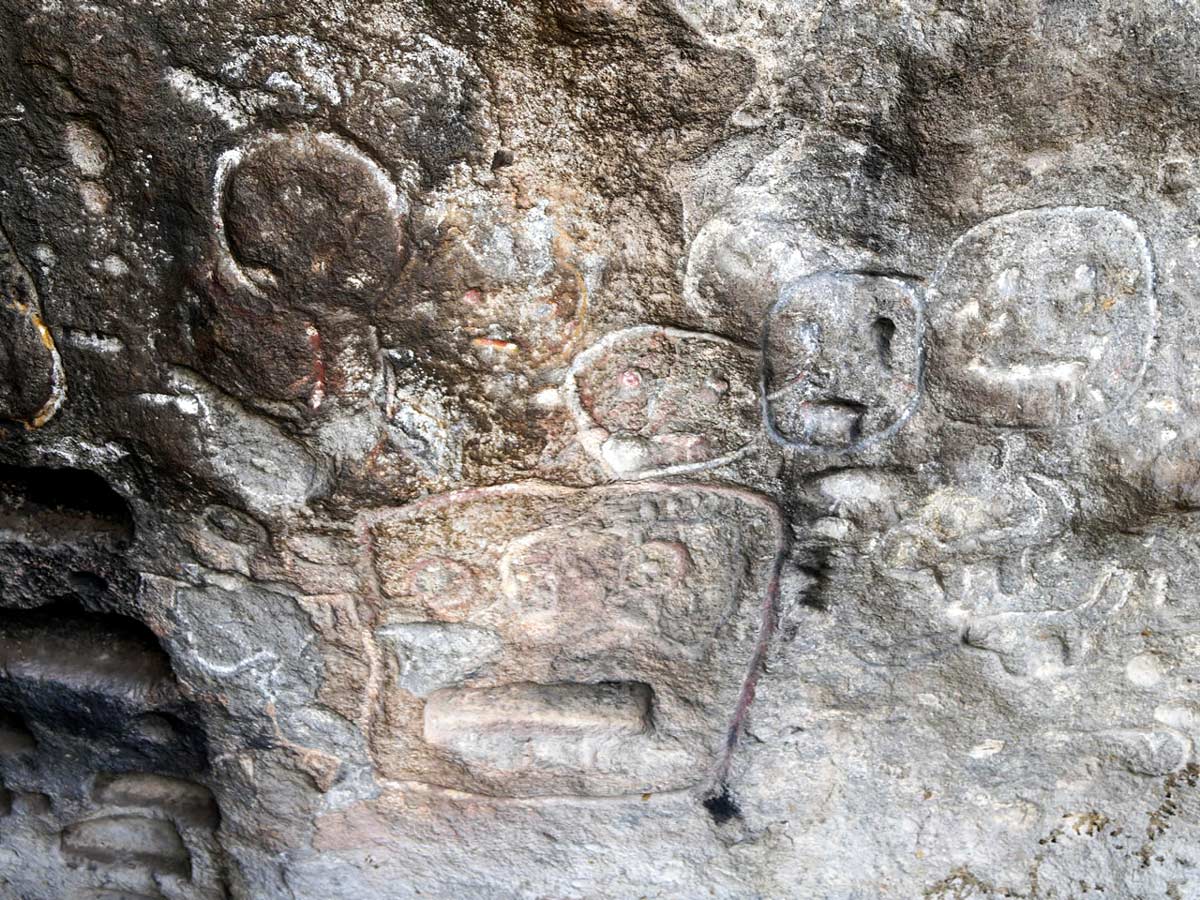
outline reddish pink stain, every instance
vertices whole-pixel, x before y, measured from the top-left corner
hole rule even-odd
[[[313,354],[312,378],[313,382],[313,389],[310,395],[310,405],[314,410],[319,406],[325,394],[326,382],[326,368],[322,355],[322,344],[320,335],[315,326],[310,326],[307,340],[309,347]]]

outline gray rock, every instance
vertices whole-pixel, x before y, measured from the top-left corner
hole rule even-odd
[[[498,654],[502,646],[499,638],[489,630],[461,624],[420,622],[386,626],[377,632],[378,639],[394,648],[398,667],[396,682],[399,687],[419,697],[424,697],[436,690],[463,682],[475,672],[486,668]]]
[[[630,897],[831,898],[1200,898],[1199,672],[1200,256],[1200,25],[1186,4],[1165,2],[632,0],[65,2],[0,0],[0,872],[0,896],[21,898]]]

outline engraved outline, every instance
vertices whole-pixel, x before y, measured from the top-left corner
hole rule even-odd
[[[1123,211],[1101,206],[1054,205],[1017,210],[989,217],[977,223],[957,237],[950,245],[932,276],[925,296],[931,305],[946,296],[938,293],[937,287],[961,244],[990,226],[1008,221],[1039,218],[1056,214],[1076,214],[1083,213],[1112,218],[1133,235],[1138,248],[1145,279],[1145,310],[1149,324],[1148,333],[1141,354],[1141,365],[1129,381],[1129,390],[1114,400],[1107,409],[1095,416],[1064,424],[1038,425],[1007,424],[950,418],[973,425],[1019,431],[1042,432],[1060,431],[1098,422],[1121,410],[1140,389],[1158,337],[1157,281],[1153,249],[1138,221]]]
[[[776,502],[766,496],[744,488],[702,483],[640,482],[581,487],[568,487],[537,481],[523,481],[445,493],[423,498],[404,506],[364,511],[355,518],[355,533],[361,550],[357,566],[377,620],[380,605],[387,600],[379,582],[372,529],[375,524],[456,505],[460,500],[528,494],[548,498],[564,498],[596,493],[653,494],[675,490],[693,490],[743,501],[764,511],[774,531],[774,554],[760,605],[761,620],[734,709],[729,717],[723,751],[717,753],[709,778],[702,775],[688,785],[655,793],[662,796],[680,796],[691,793],[702,794],[723,783],[729,772],[778,621],[781,574],[792,547],[792,532]],[[599,796],[568,794],[552,794],[516,797],[483,794],[417,780],[384,778],[379,772],[376,776],[381,784],[426,790],[432,793],[504,803],[537,803],[544,801],[619,802],[643,796],[636,792]],[[380,648],[372,626],[363,629],[369,660],[369,672],[359,726],[369,742],[377,716],[383,675]],[[372,769],[379,765],[371,758]]]
[[[908,280],[890,275],[865,273],[861,271],[839,270],[819,270],[791,282],[781,291],[781,295],[769,308],[764,319],[760,335],[761,361],[759,384],[760,406],[764,425],[771,440],[781,446],[816,456],[840,456],[861,451],[892,437],[904,426],[917,410],[925,393],[925,363],[926,357],[924,292]],[[767,350],[771,320],[776,311],[791,302],[800,287],[810,282],[847,279],[861,283],[868,280],[880,280],[892,283],[911,299],[915,317],[916,371],[913,381],[915,388],[913,397],[888,427],[865,437],[847,447],[827,447],[788,439],[776,427],[775,418],[768,403],[767,380]]]
[[[659,333],[670,338],[703,340],[722,345],[740,353],[754,353],[752,348],[715,334],[650,324],[642,324],[608,333],[575,356],[567,370],[563,380],[563,398],[575,422],[578,438],[587,453],[600,464],[609,477],[621,481],[638,481],[649,478],[658,478],[703,471],[723,466],[742,459],[753,451],[756,442],[754,432],[750,433],[744,445],[734,450],[708,460],[649,468],[641,471],[621,474],[614,470],[604,458],[601,448],[603,443],[597,440],[594,431],[601,428],[611,436],[610,432],[594,420],[583,408],[579,398],[577,375],[601,353],[628,337]]]
[[[247,157],[278,143],[290,143],[299,139],[310,139],[339,155],[348,157],[362,166],[382,192],[387,206],[393,214],[401,240],[396,249],[398,254],[403,254],[404,221],[410,206],[390,174],[380,163],[349,141],[333,133],[301,127],[283,131],[274,131],[256,136],[218,155],[214,172],[212,189],[211,224],[213,231],[213,244],[218,276],[222,276],[234,285],[245,289],[257,297],[265,297],[263,291],[234,256],[229,245],[225,224],[225,211],[229,179]],[[261,276],[273,285],[275,280],[268,272]]]

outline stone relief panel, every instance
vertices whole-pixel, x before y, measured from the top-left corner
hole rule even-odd
[[[496,372],[536,372],[558,369],[581,349],[586,333],[591,292],[598,287],[605,257],[594,246],[593,226],[583,220],[569,205],[544,199],[519,204],[474,197],[450,198],[438,208],[439,244],[413,265],[413,273],[420,282],[447,282],[437,307],[438,322],[431,323],[435,332],[453,331],[459,353]]]
[[[209,287],[193,329],[212,376],[244,398],[264,402],[300,401],[315,413],[325,400],[340,396],[351,405],[369,400],[380,363],[370,335],[372,312],[394,284],[405,259],[408,201],[387,172],[363,150],[340,136],[304,127],[264,134],[223,153],[216,161],[212,201],[212,237],[217,283]]]
[[[1138,388],[1157,328],[1153,269],[1149,245],[1137,224],[1123,213],[1099,208],[1061,207],[1027,210],[990,219],[958,238],[932,281],[928,299],[931,325],[930,386],[937,403],[953,418],[1013,428],[1057,428],[1080,424],[1101,417],[1121,405]]]
[[[724,766],[773,621],[773,587],[786,536],[774,505],[753,494],[719,487],[646,484],[583,490],[521,484],[446,495],[396,510],[366,514],[361,521],[365,575],[374,584],[380,667],[372,732],[376,761],[385,776],[498,796],[522,797],[566,794],[604,796],[675,790],[710,784]]]
[[[923,374],[923,311],[920,298],[907,282],[884,276],[832,273],[811,275],[788,287],[768,315],[763,332],[762,408],[768,432],[774,441],[799,450],[835,452],[856,450],[885,439],[902,427],[919,403]]]

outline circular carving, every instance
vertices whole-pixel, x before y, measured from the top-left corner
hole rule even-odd
[[[575,419],[583,447],[617,478],[632,479],[700,471],[736,461],[747,453],[759,423],[755,393],[758,362],[756,353],[718,336],[644,324],[612,333],[576,356],[563,383],[566,402]]]
[[[286,296],[292,303],[335,299],[352,306],[375,301],[391,284],[403,262],[405,218],[409,207],[387,172],[362,150],[334,134],[302,130],[268,135],[223,155],[217,165],[214,218],[220,274],[226,280],[257,295],[274,294]]]

